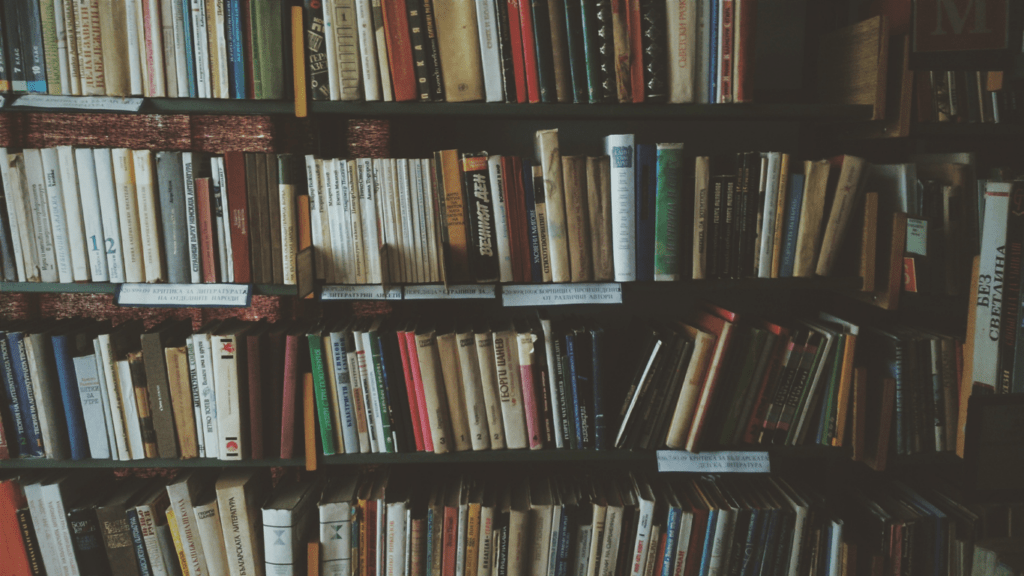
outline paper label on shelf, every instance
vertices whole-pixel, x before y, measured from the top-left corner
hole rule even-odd
[[[132,112],[138,112],[144,102],[144,98],[94,97],[86,97],[33,94],[27,94],[17,98],[11,106],[18,107],[24,107],[89,110]]]
[[[442,283],[437,285],[425,285],[407,286],[404,290],[404,299],[409,300],[434,299],[493,299],[496,294],[496,287],[492,284],[476,284],[450,285],[447,290]]]
[[[385,292],[383,286],[379,285],[328,285],[323,287],[321,294],[321,300],[402,300],[402,291],[400,287],[391,287]]]
[[[251,303],[252,285],[242,284],[121,284],[115,296],[115,301],[119,306],[188,307],[248,307]]]
[[[927,256],[927,248],[928,224],[926,220],[914,218],[907,218],[907,229],[906,252],[923,256]]]
[[[768,452],[760,451],[730,451],[691,453],[686,451],[666,450],[658,450],[657,455],[658,472],[729,473],[770,473],[770,461]]]
[[[502,300],[503,306],[538,306],[576,304],[622,304],[622,288],[620,283],[584,283],[582,284],[550,284],[506,286],[502,288]]]

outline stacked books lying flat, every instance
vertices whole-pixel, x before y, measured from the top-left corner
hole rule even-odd
[[[1015,123],[1021,120],[1021,89],[1020,80],[1014,72],[959,70],[955,71],[914,71],[918,122],[982,123]]]
[[[945,486],[883,480],[844,484],[842,495],[833,500],[814,489],[775,475],[674,477],[615,472],[596,475],[578,473],[486,475],[456,471],[419,478],[382,468],[365,473],[348,471],[281,479],[273,488],[267,470],[186,471],[173,478],[130,478],[112,481],[104,475],[80,473],[24,474],[0,481],[0,536],[4,537],[6,573],[22,575],[44,567],[47,574],[277,574],[387,574],[418,576],[454,574],[457,566],[477,575],[554,576],[558,574],[661,575],[684,574],[853,574],[868,566],[883,574],[905,573],[907,565],[935,568],[935,573],[962,576],[981,574],[992,548],[984,509],[959,503]]]
[[[0,92],[84,96],[283,99],[291,92],[289,44],[288,3],[282,0],[214,0],[195,2],[188,0],[28,0],[4,3],[0,59]]]
[[[183,283],[215,282],[296,284],[297,219],[306,203],[302,159],[293,155],[231,152],[214,158],[200,153],[59,146],[55,148],[29,149],[16,153],[0,148],[0,169],[4,198],[0,211],[0,249],[4,280],[27,282],[158,282]]]
[[[671,0],[662,3],[643,0],[550,1],[482,0],[474,2],[454,2],[439,0],[331,0],[304,3],[306,75],[313,100],[530,102],[619,103],[663,102],[678,103],[721,103],[750,101],[754,62],[755,4],[724,0]]]

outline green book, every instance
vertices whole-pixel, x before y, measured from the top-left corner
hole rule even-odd
[[[654,281],[678,281],[681,277],[680,253],[681,249],[681,229],[680,214],[682,187],[683,143],[657,144],[657,172],[655,218],[654,272]]]
[[[314,388],[323,452],[326,457],[336,453],[335,438],[332,422],[331,409],[324,369],[321,331],[317,327],[307,334],[311,364],[311,370],[314,382]]]
[[[588,99],[589,103],[597,103],[602,101],[603,94],[600,76],[600,65],[599,40],[597,36],[597,31],[600,26],[596,14],[597,8],[592,0],[579,0],[581,4],[583,58],[585,65],[585,73]]]
[[[828,375],[827,386],[825,390],[824,405],[820,415],[819,423],[816,438],[816,443],[827,446],[831,446],[831,440],[836,433],[838,394],[839,382],[842,374],[844,355],[848,333],[839,333],[832,352],[832,363]]]
[[[378,447],[382,445],[386,453],[395,453],[394,437],[392,430],[388,398],[385,388],[382,353],[379,341],[379,331],[381,322],[379,318],[373,323],[368,332],[364,333],[365,337],[369,340],[369,348],[372,358],[372,367],[376,390],[376,397],[374,401],[379,408],[376,413],[380,419],[382,430],[382,438],[378,438]]]
[[[62,95],[62,90],[58,46],[58,38],[55,13],[54,0],[39,0],[39,5],[42,27],[44,55],[46,70],[47,93],[53,95]]]
[[[247,55],[251,60],[253,91],[253,99],[261,99],[265,98],[263,88],[263,72],[261,67],[263,60],[260,48],[262,43],[261,36],[262,32],[262,28],[259,24],[267,17],[267,13],[269,6],[269,2],[257,2],[250,5],[248,25],[250,30],[251,46],[251,54]]]

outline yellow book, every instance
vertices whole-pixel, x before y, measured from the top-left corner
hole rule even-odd
[[[783,226],[785,218],[785,212],[786,200],[788,196],[788,177],[789,173],[790,157],[788,153],[784,153],[781,160],[780,177],[776,212],[775,229],[773,237],[772,262],[772,271],[771,278],[778,278],[781,264],[781,252],[783,241]]]
[[[448,249],[447,254],[446,279],[450,282],[463,282],[469,280],[469,251],[462,177],[458,150],[451,149],[435,153],[435,162],[440,188],[437,192],[439,199],[443,199],[444,215],[446,224]]]
[[[165,513],[167,520],[169,530],[172,537],[173,544],[177,553],[182,574],[182,576],[190,576],[188,565],[179,535],[176,519],[172,508],[168,507]]]
[[[293,90],[295,97],[295,117],[302,118],[307,116],[307,102],[303,38],[305,38],[303,27],[303,6],[291,6],[291,27],[293,70]]]
[[[851,401],[851,386],[854,375],[854,357],[857,335],[847,333],[845,337],[845,345],[842,358],[842,370],[840,376],[838,394],[835,436],[831,441],[832,446],[842,446],[845,438],[846,423]]]

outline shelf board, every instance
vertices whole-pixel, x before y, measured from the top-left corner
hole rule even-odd
[[[118,460],[90,459],[73,461],[67,460],[55,460],[43,458],[25,458],[0,461],[0,470],[7,469],[109,469],[132,468],[210,468],[233,467],[275,467],[304,466],[305,462],[301,459],[266,459],[258,461],[247,460],[237,461],[229,461],[207,458],[179,459],[147,459],[123,461]]]
[[[787,103],[781,104],[746,103],[738,104],[530,104],[481,103],[363,102],[318,101],[309,103],[310,113],[373,117],[448,116],[511,118],[633,120],[663,120],[668,119],[723,120],[855,121],[870,119],[872,106],[858,105],[808,104]],[[138,114],[196,114],[275,115],[294,114],[294,101],[287,100],[157,98],[145,98]],[[83,110],[71,107],[16,107],[12,105],[18,96],[10,96],[2,109],[6,112],[107,112],[103,110]],[[113,113],[126,113],[122,111],[109,111]]]
[[[116,292],[118,284],[106,283],[74,283],[0,282],[0,293],[77,293],[112,294]],[[294,296],[298,293],[296,286],[290,285],[256,284],[254,294],[259,295],[282,296]]]
[[[911,137],[926,137],[931,138],[940,137],[1015,137],[1024,136],[1024,124],[996,123],[964,123],[931,122],[927,123],[917,123],[911,127]]]

